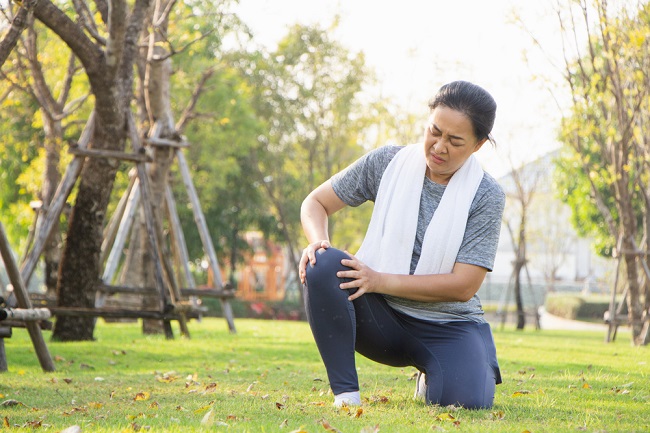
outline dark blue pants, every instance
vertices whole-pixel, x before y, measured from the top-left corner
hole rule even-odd
[[[488,408],[492,406],[496,384],[501,382],[495,347],[489,324],[466,321],[439,323],[417,319],[399,312],[389,306],[382,295],[372,293],[363,295],[352,302],[348,300],[349,291],[340,289],[339,284],[344,280],[336,276],[336,271],[347,269],[339,262],[348,255],[339,250],[331,248],[318,251],[315,266],[307,265],[307,280],[304,290],[306,312],[318,348],[326,368],[331,389],[335,395],[360,390],[355,363],[355,351],[376,362],[397,367],[412,366],[425,373],[427,381],[426,403],[446,406],[451,404],[468,408]]]

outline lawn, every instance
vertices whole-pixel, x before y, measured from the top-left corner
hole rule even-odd
[[[12,338],[5,340],[9,372],[0,373],[0,431],[43,431],[58,432],[76,425],[84,432],[126,432],[137,431],[168,432],[341,432],[346,433],[446,431],[451,432],[627,432],[650,432],[650,381],[649,348],[631,348],[627,332],[620,332],[615,343],[603,343],[604,333],[580,331],[517,331],[507,328],[494,330],[504,383],[498,387],[493,409],[476,411],[430,406],[412,400],[414,368],[388,368],[358,357],[363,403],[359,410],[335,410],[325,373],[306,322],[236,320],[237,334],[230,334],[223,319],[206,319],[189,323],[192,339],[165,340],[163,336],[143,337],[138,324],[106,324],[99,319],[94,342],[68,343],[47,342],[58,371],[42,373],[26,330],[16,329]]]

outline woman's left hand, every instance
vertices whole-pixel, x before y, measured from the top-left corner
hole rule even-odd
[[[353,255],[346,251],[346,252],[350,257],[350,259],[342,259],[340,264],[353,269],[344,271],[338,271],[337,276],[341,278],[349,278],[354,281],[343,283],[340,286],[341,289],[359,289],[347,298],[351,301],[361,296],[366,293],[371,293],[376,291],[379,285],[381,275],[379,272],[375,271],[358,259]]]

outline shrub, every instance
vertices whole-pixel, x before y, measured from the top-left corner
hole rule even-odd
[[[577,320],[603,320],[604,313],[609,309],[609,301],[608,296],[584,295],[573,293],[550,293],[546,296],[545,305],[546,311],[551,314],[568,319]]]

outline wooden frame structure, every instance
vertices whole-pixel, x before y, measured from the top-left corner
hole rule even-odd
[[[32,309],[32,305],[23,279],[14,258],[2,223],[0,221],[0,254],[13,288],[13,293],[15,294],[18,305],[22,310],[23,314],[16,318],[23,322],[28,331],[35,351],[41,366],[44,371],[50,372],[55,370],[54,364],[44,340],[39,325],[37,321],[49,318],[49,311],[37,311]],[[4,319],[0,321],[0,373],[7,370],[4,346],[4,338],[11,338],[11,326],[5,326]]]
[[[47,239],[60,216],[66,201],[76,182],[86,158],[111,158],[135,163],[135,171],[128,188],[106,228],[102,248],[101,264],[106,262],[101,279],[98,283],[95,308],[83,308],[50,306],[53,315],[157,319],[163,320],[166,338],[173,338],[170,320],[179,320],[182,335],[189,336],[186,321],[188,316],[201,317],[195,309],[181,307],[180,302],[182,296],[214,297],[220,299],[229,330],[236,333],[232,309],[228,300],[234,297],[234,292],[223,284],[216,255],[182,149],[187,146],[187,142],[180,142],[152,137],[143,141],[150,146],[172,146],[192,207],[203,245],[204,251],[215,274],[215,288],[207,290],[197,289],[188,266],[188,253],[170,186],[166,185],[166,209],[172,232],[172,242],[187,288],[181,289],[169,257],[164,250],[165,242],[162,229],[154,216],[151,198],[150,181],[146,166],[152,160],[147,154],[137,131],[133,117],[129,116],[129,139],[134,153],[87,149],[94,126],[94,112],[90,117],[77,144],[69,150],[74,156],[63,177],[48,208],[43,216],[32,246],[28,246],[20,271],[23,281],[28,284],[40,257]],[[134,288],[109,285],[117,269],[120,255],[138,205],[143,209],[149,247],[153,253],[155,288]],[[120,292],[148,293],[153,291],[159,294],[158,310],[143,310],[111,309],[102,307],[108,294]]]
[[[627,300],[629,286],[626,284],[621,298],[617,303],[616,298],[622,261],[625,256],[631,254],[635,256],[637,260],[640,260],[646,282],[650,281],[650,271],[644,258],[647,256],[648,252],[638,250],[632,251],[625,251],[621,249],[622,241],[622,237],[619,237],[616,248],[613,255],[617,260],[616,272],[614,285],[612,287],[609,308],[605,315],[604,320],[608,326],[605,342],[610,342],[614,341],[617,335],[619,325],[630,325],[630,320],[627,314],[623,314],[623,309],[626,305],[626,298]],[[647,341],[650,333],[650,311],[646,311],[642,320],[643,327],[640,335],[643,341]]]

